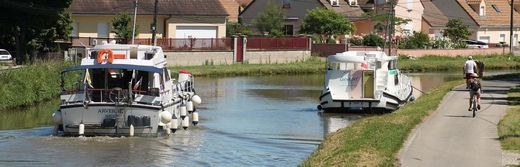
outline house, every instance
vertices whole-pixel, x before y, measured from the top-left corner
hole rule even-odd
[[[271,2],[278,5],[282,8],[285,13],[285,21],[284,25],[285,29],[285,35],[297,35],[301,25],[301,23],[307,14],[308,11],[317,8],[322,8],[324,7],[332,9],[343,15],[351,21],[357,21],[362,19],[363,12],[359,6],[356,0],[289,0],[254,0],[240,13],[240,17],[246,25],[253,26],[253,20],[256,19],[257,15],[263,11],[268,2]]]
[[[156,32],[157,38],[222,38],[226,36],[226,21],[229,15],[221,4],[219,0],[169,0],[167,1],[158,1],[157,7]],[[73,28],[72,37],[110,38],[114,38],[115,34],[111,24],[116,14],[125,12],[133,17],[135,8],[133,1],[125,0],[74,0],[68,10],[72,14]],[[152,38],[152,25],[154,18],[155,5],[154,1],[137,1],[137,16],[136,18],[137,38]]]
[[[477,26],[475,29],[472,29],[473,34],[470,38],[488,43],[498,43],[503,42],[510,45],[511,36],[510,32],[511,22],[510,24],[511,10],[513,8],[513,18],[514,23],[513,25],[512,46],[518,46],[519,39],[518,38],[518,34],[520,34],[520,2],[516,0],[512,6],[510,4],[511,0],[455,0],[459,5],[469,16],[473,20]]]
[[[447,22],[448,24],[449,18],[444,15],[433,3],[432,0],[421,0],[424,10],[422,17],[421,32],[422,32],[429,35],[430,39],[437,40],[443,39],[443,31],[446,27]]]

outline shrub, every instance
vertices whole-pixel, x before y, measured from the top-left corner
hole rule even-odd
[[[363,44],[366,46],[383,46],[384,42],[384,39],[378,35],[374,33],[372,33],[365,35],[363,38]]]

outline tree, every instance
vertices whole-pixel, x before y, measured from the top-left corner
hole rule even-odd
[[[336,12],[330,9],[324,8],[317,8],[309,11],[307,15],[302,22],[300,30],[300,33],[307,34],[320,35],[320,42],[324,43],[333,36],[340,35],[345,35],[355,31],[355,28],[352,23],[343,16]]]
[[[376,31],[377,33],[382,34],[385,32],[388,27],[387,25],[388,23],[388,19],[397,27],[398,27],[397,31],[401,31],[403,30],[399,29],[400,25],[403,25],[408,23],[412,21],[411,19],[406,19],[398,17],[392,17],[391,15],[390,17],[388,13],[377,14],[374,12],[369,12],[363,14],[365,18],[369,18],[374,21],[374,27],[373,27]]]
[[[281,6],[275,4],[271,1],[269,1],[266,6],[265,10],[261,13],[260,13],[258,17],[253,20],[253,24],[260,32],[261,33],[267,33],[269,36],[274,37],[279,37],[283,35],[283,34],[284,12],[281,10]]]
[[[128,41],[132,38],[133,28],[131,24],[131,18],[129,14],[122,12],[124,13],[118,13],[112,20],[112,26],[114,30],[115,31],[112,32],[116,34],[117,42],[120,43],[128,43]],[[134,37],[137,36],[137,27],[135,32]]]
[[[460,19],[450,19],[446,25],[446,29],[443,34],[444,36],[449,38],[449,39],[455,43],[459,43],[461,40],[466,39],[471,35],[471,33],[468,29],[468,26],[463,23]]]
[[[251,35],[252,33],[252,32],[249,27],[248,27],[244,25],[240,22],[228,22],[226,25],[226,36],[239,35]]]
[[[33,60],[36,51],[41,50],[54,50],[59,47],[53,42],[59,39],[64,39],[68,37],[72,29],[71,25],[72,21],[69,15],[65,11],[70,5],[73,0],[25,0],[21,1],[9,0],[0,0],[0,25],[0,29],[2,33],[0,36],[0,45],[10,50],[15,50],[15,57],[18,63],[24,63],[28,60],[26,59]]]

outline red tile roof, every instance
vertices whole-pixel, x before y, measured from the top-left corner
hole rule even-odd
[[[226,11],[218,0],[158,0],[158,15],[185,15],[214,16],[226,16],[228,15]],[[134,9],[134,0],[73,0],[69,10],[74,14],[109,14],[111,15],[123,12],[133,13]],[[154,11],[154,0],[140,0],[138,3],[138,15],[153,15]]]

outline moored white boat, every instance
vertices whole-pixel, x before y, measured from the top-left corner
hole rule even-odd
[[[105,136],[158,136],[171,133],[180,127],[187,129],[190,123],[198,124],[198,113],[194,105],[201,103],[200,97],[195,93],[193,76],[187,71],[180,71],[177,80],[171,78],[170,70],[167,69],[166,58],[161,48],[157,46],[106,43],[88,49],[86,57],[82,59],[80,65],[67,68],[61,73],[61,84],[62,92],[60,97],[61,101],[60,107],[52,116],[56,126],[56,130],[66,135]]]
[[[409,77],[402,73],[397,68],[397,62],[398,58],[395,56],[387,56],[384,52],[378,51],[346,51],[348,52],[339,53],[327,57],[327,68],[325,78],[324,87],[320,96],[320,103],[317,108],[326,112],[347,112],[370,111],[379,111],[386,112],[396,110],[409,101],[415,99],[412,95],[413,88]]]

